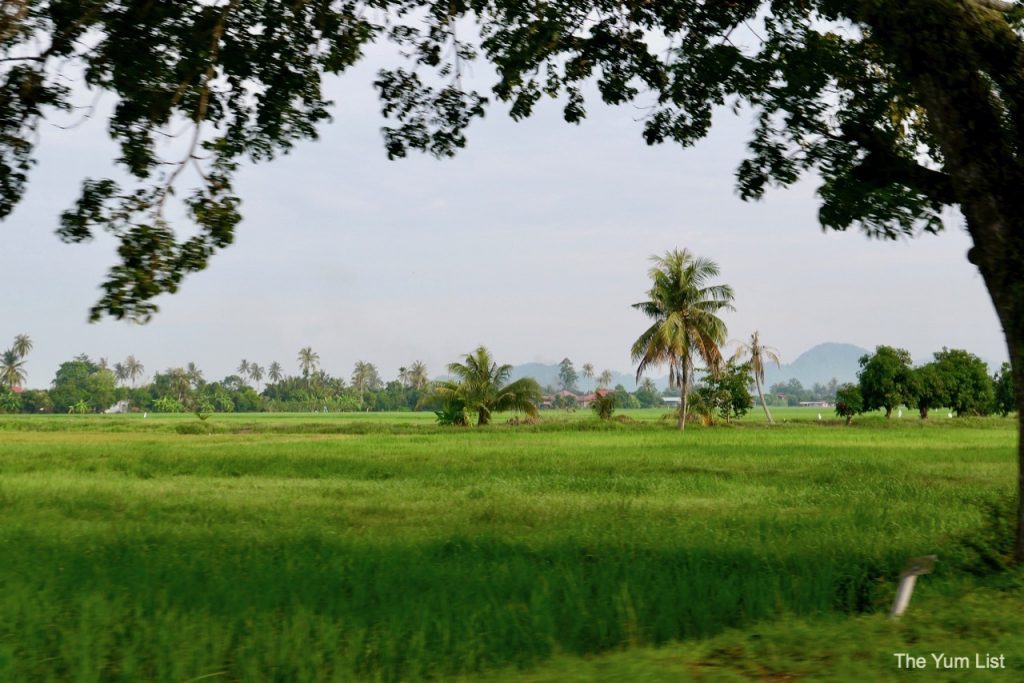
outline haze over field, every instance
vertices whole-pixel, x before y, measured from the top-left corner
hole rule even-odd
[[[291,156],[243,173],[244,222],[235,245],[214,257],[209,271],[188,278],[178,295],[159,299],[162,311],[149,326],[84,322],[111,256],[112,242],[104,238],[89,246],[63,246],[53,234],[59,213],[70,205],[84,176],[108,176],[114,151],[98,118],[69,133],[46,126],[27,199],[1,227],[6,265],[0,274],[5,316],[0,339],[27,332],[37,343],[27,365],[30,386],[46,386],[61,362],[80,352],[116,359],[136,353],[150,372],[193,360],[212,378],[229,374],[242,356],[281,362],[293,373],[297,348],[309,345],[320,351],[325,371],[345,376],[357,359],[375,362],[386,377],[418,357],[434,371],[483,342],[502,363],[556,363],[563,357],[629,373],[629,346],[646,323],[629,305],[644,298],[649,255],[682,246],[714,259],[736,291],[736,312],[727,316],[731,338],[742,339],[755,329],[790,362],[813,344],[836,339],[867,348],[883,343],[907,348],[920,361],[944,345],[964,347],[995,364],[1007,358],[999,327],[980,277],[964,256],[970,243],[955,219],[942,236],[895,243],[871,242],[858,233],[821,233],[812,182],[769,194],[766,205],[743,203],[734,193],[733,171],[742,157],[749,122],[725,113],[710,139],[691,150],[643,145],[637,109],[594,107],[581,127],[567,126],[552,103],[542,103],[535,117],[516,125],[497,108],[470,129],[469,146],[457,158],[441,162],[419,157],[388,163],[380,140],[378,104],[370,84],[378,64],[371,60],[329,88],[337,103],[334,123],[323,128],[320,143],[302,143]]]

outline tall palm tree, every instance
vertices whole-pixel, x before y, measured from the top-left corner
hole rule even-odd
[[[591,380],[594,378],[594,365],[590,362],[582,364],[582,375],[584,379]]]
[[[404,389],[408,389],[410,387],[409,380],[409,372],[407,367],[403,366],[399,368],[398,381]]]
[[[273,383],[280,382],[284,377],[282,367],[279,362],[273,361],[268,368],[268,379]]]
[[[351,378],[352,387],[359,391],[361,406],[364,402],[364,394],[367,389],[376,389],[380,382],[379,374],[375,366],[371,363],[360,361],[356,361]]]
[[[775,424],[764,396],[763,387],[765,372],[765,360],[771,361],[780,367],[780,357],[776,349],[761,344],[758,331],[753,331],[749,343],[737,342],[737,348],[731,359],[746,358],[755,381],[755,386],[769,424]]]
[[[265,369],[256,363],[251,363],[249,369],[249,376],[256,384],[257,391],[260,391],[260,383],[264,377]]]
[[[25,380],[27,376],[24,367],[25,362],[22,356],[18,355],[13,348],[4,352],[0,358],[0,380],[11,389],[22,384]]]
[[[489,424],[493,412],[509,410],[522,411],[532,416],[537,414],[536,402],[541,399],[541,388],[533,378],[524,378],[506,384],[512,370],[512,365],[498,365],[485,347],[481,346],[464,357],[464,362],[448,364],[448,373],[457,379],[435,383],[432,397],[449,406],[458,405],[467,412],[477,414],[477,426]]]
[[[727,327],[718,315],[722,311],[732,310],[733,290],[727,285],[711,284],[711,280],[720,274],[718,265],[709,259],[695,256],[687,250],[677,250],[651,258],[655,265],[648,271],[653,285],[648,292],[649,300],[633,305],[655,322],[634,342],[631,351],[632,359],[638,363],[637,381],[648,367],[669,364],[669,384],[679,388],[681,398],[677,428],[684,431],[689,392],[695,361],[702,360],[709,370],[716,376],[722,362],[721,346],[726,342]]]
[[[189,362],[185,369],[186,374],[190,383],[197,388],[203,383],[203,373],[194,362]]]
[[[422,390],[426,388],[430,382],[426,365],[421,361],[417,360],[412,364],[408,370],[408,377],[410,386],[415,389]]]
[[[118,362],[114,362],[113,371],[117,382],[122,385],[126,384],[129,376],[127,367],[124,363]]]
[[[298,360],[303,377],[308,379],[310,374],[315,371],[320,361],[319,355],[308,346],[301,349],[298,354]]]
[[[604,389],[608,388],[613,380],[613,373],[607,369],[602,372],[598,378],[598,382],[597,387],[600,389]]]
[[[11,349],[15,355],[22,359],[26,357],[29,352],[33,349],[33,343],[30,336],[23,334],[16,335]]]
[[[137,360],[133,355],[129,355],[125,362],[125,367],[134,388],[138,378],[141,377],[145,369],[142,363]]]
[[[242,359],[237,369],[238,375],[244,379],[248,377],[250,369],[250,362],[246,359]]]

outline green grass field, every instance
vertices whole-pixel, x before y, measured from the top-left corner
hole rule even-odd
[[[538,425],[464,429],[436,427],[430,414],[216,415],[203,423],[194,416],[31,416],[0,419],[0,680],[149,681],[230,680],[412,680],[431,677],[548,680],[708,680],[814,678],[868,680],[906,677],[895,665],[893,652],[1005,653],[1007,670],[966,672],[990,680],[1020,680],[1024,674],[1024,580],[1018,572],[985,574],[964,542],[991,521],[985,503],[1008,498],[1015,482],[1015,422],[998,418],[967,420],[863,417],[844,428],[825,410],[778,409],[779,426],[768,429],[755,412],[738,424],[676,432],[662,410],[623,412],[619,421],[601,424],[588,411],[551,413]],[[938,553],[938,571],[922,579],[908,615],[896,623],[885,618],[900,568],[908,556]],[[932,672],[928,680],[963,680],[965,672]]]

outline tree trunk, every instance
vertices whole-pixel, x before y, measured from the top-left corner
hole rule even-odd
[[[775,423],[767,405],[759,377],[755,375],[755,385],[765,413],[769,424],[774,425]]]
[[[681,398],[679,415],[678,420],[678,428],[681,432],[685,430],[686,416],[688,408],[689,378],[689,370],[687,362],[684,360],[682,363]]]
[[[919,411],[921,419],[927,419],[928,415],[929,407],[923,405],[919,407]]]
[[[887,419],[891,418],[893,407],[888,405],[886,406],[885,407],[885,416]]]
[[[913,88],[943,157],[943,169],[954,198],[942,202],[960,205],[973,243],[967,258],[978,267],[1002,325],[1011,363],[1018,411],[1019,437],[1024,437],[1024,323],[1024,192],[1024,167],[1017,155],[1024,141],[1021,113],[1024,109],[1024,90],[1020,86],[1020,71],[1024,53],[1020,40],[1003,15],[963,2],[936,2],[924,0],[908,0],[899,3],[862,2],[849,5],[855,15],[872,29],[871,39],[880,45]],[[1024,564],[1024,440],[1018,439],[1018,503],[1015,559]]]

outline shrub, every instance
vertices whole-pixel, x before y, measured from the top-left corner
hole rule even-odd
[[[599,394],[592,400],[590,406],[600,420],[610,420],[614,412],[617,403],[615,394],[610,392],[603,395]]]
[[[855,415],[863,412],[864,404],[860,389],[857,385],[847,383],[840,386],[836,392],[836,401],[835,408],[837,415],[846,419],[846,424],[850,424]]]

